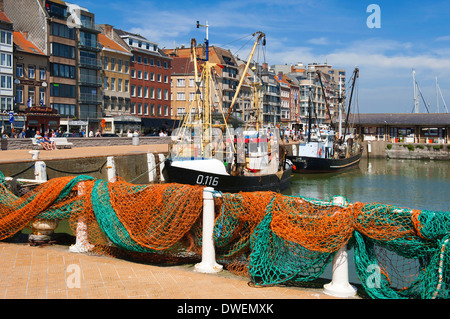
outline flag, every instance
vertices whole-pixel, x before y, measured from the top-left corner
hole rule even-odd
[[[32,101],[30,96],[27,102],[27,106],[30,107],[32,106]]]
[[[40,105],[43,106],[44,106],[44,102],[43,99],[40,99]]]

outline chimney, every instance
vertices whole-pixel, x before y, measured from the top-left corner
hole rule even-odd
[[[113,37],[113,26],[108,24],[104,24],[105,34],[106,35],[111,38]]]

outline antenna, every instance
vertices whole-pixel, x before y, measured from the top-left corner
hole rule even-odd
[[[206,37],[205,41],[206,47],[206,61],[210,60],[209,59],[209,28],[208,21],[206,21],[206,25],[201,25],[198,20],[196,23],[196,27],[198,28],[201,27],[205,27],[206,29]]]

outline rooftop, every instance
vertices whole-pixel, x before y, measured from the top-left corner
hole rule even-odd
[[[20,52],[41,55],[45,56],[45,54],[40,50],[20,32],[14,30],[13,35],[13,41],[16,49]]]
[[[357,125],[383,124],[390,125],[437,125],[450,126],[450,113],[367,113],[365,114],[351,114],[354,120],[353,122]]]

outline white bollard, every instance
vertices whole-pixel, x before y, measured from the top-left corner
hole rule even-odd
[[[355,296],[357,291],[356,288],[349,284],[348,277],[348,262],[347,245],[342,246],[336,254],[333,259],[332,266],[332,279],[331,283],[324,285],[324,293],[328,295],[337,297],[346,298]]]
[[[46,182],[47,180],[46,166],[45,162],[41,161],[36,161],[35,164],[35,170],[34,174],[35,176],[35,180],[39,182]]]
[[[107,173],[108,181],[111,182],[115,181],[116,175],[116,169],[115,164],[114,157],[110,156],[108,157],[107,158]]]
[[[156,162],[155,155],[152,153],[147,153],[147,158],[148,172],[149,183],[153,183],[157,181]]]
[[[32,156],[32,160],[38,160],[39,158],[40,151],[38,150],[33,150],[29,151],[29,154],[33,155]]]
[[[88,234],[86,222],[86,216],[82,214],[78,217],[76,232],[76,243],[68,248],[70,252],[78,253],[82,253],[91,251],[94,247],[94,245],[90,244],[88,240]],[[77,184],[78,191],[78,195],[80,196],[84,195],[86,191],[84,181]]]
[[[215,273],[220,272],[223,268],[223,266],[216,263],[215,256],[215,251],[213,234],[214,222],[214,199],[213,194],[214,188],[208,187],[203,190],[203,218],[202,241],[202,261],[198,264],[195,265],[195,271],[202,273]]]
[[[164,162],[165,158],[164,154],[158,154],[160,171],[160,182],[165,182],[165,180],[163,174],[163,170],[165,165]]]
[[[356,288],[349,284],[348,275],[348,260],[347,245],[343,245],[334,256],[332,264],[332,279],[331,283],[324,285],[324,293],[328,295],[337,297],[346,298],[355,296],[357,291]],[[344,207],[349,205],[344,197],[340,196],[336,196],[332,198],[332,205]]]

